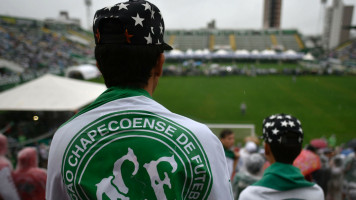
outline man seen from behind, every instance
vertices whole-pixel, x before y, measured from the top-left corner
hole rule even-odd
[[[51,145],[49,157],[46,199],[109,199],[113,200],[120,199],[124,200],[133,199],[157,199],[161,200],[170,199],[232,199],[232,195],[227,167],[222,146],[218,138],[204,125],[187,118],[171,112],[151,98],[162,74],[162,67],[165,59],[163,51],[172,49],[163,39],[165,28],[161,12],[154,4],[143,0],[131,0],[100,9],[96,13],[94,17],[93,29],[96,44],[95,55],[98,67],[102,74],[108,89],[92,103],[59,128],[55,134]]]
[[[267,159],[271,164],[264,172],[262,179],[242,191],[239,198],[241,200],[263,200],[290,199],[317,200],[324,200],[324,195],[322,189],[317,184],[306,181],[299,169],[293,166],[293,162],[300,153],[302,148],[303,137],[304,135],[300,121],[291,115],[277,114],[266,118],[263,122],[263,138],[265,142],[265,155]]]

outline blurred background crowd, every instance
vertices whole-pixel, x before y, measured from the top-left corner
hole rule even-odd
[[[292,164],[300,169],[306,180],[316,183],[323,189],[326,200],[351,200],[356,199],[356,138],[343,145],[336,146],[335,136],[327,139],[323,138],[318,138],[311,140],[309,144],[305,144],[303,149],[300,154]],[[247,186],[251,185],[261,179],[264,171],[270,164],[265,157],[263,144],[256,136],[249,136],[244,138],[244,143],[235,144],[235,134],[232,130],[226,129],[220,133],[220,139],[223,145],[229,169],[235,199],[238,199],[240,194]]]
[[[323,189],[326,200],[352,200],[356,198],[356,138],[345,144],[336,147],[335,138],[318,138],[311,140],[309,144],[305,144],[303,149],[300,154],[292,164],[300,169],[306,180],[316,183]],[[8,197],[22,199],[45,199],[46,172],[49,146],[45,141],[28,146],[9,151],[8,138],[0,133],[0,176],[1,180],[0,187],[0,193],[5,200]],[[220,135],[220,139],[224,148],[230,174],[231,174],[231,181],[235,199],[238,199],[240,194],[247,186],[251,185],[261,179],[264,171],[271,164],[265,159],[263,143],[255,136],[246,136],[243,142],[236,143],[235,138],[235,134],[232,130],[224,129]]]

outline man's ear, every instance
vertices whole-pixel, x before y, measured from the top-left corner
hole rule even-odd
[[[265,142],[264,145],[265,154],[266,156],[270,155],[271,151],[269,144]]]
[[[163,53],[162,53],[158,56],[157,60],[156,65],[154,68],[154,75],[159,77],[162,76],[163,70],[163,65],[165,61],[165,57]]]
[[[265,142],[264,146],[266,159],[272,164],[275,162],[276,162],[276,161],[273,154],[271,150],[271,148],[269,144]]]

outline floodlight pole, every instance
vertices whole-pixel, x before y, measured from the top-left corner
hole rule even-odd
[[[85,4],[87,8],[87,25],[89,30],[90,30],[91,24],[91,11],[92,1],[90,0],[85,0]]]

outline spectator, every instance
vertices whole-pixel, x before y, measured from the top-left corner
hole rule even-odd
[[[233,149],[235,141],[235,135],[233,131],[229,129],[224,129],[220,134],[220,140],[223,146],[227,163],[230,176],[233,177],[237,164],[238,159],[239,157],[239,153],[234,151]]]
[[[238,172],[242,172],[246,171],[246,159],[254,153],[256,153],[258,150],[257,144],[256,143],[251,141],[247,141],[245,145],[239,152],[240,157],[239,158],[237,166],[237,170]]]
[[[316,183],[322,188],[325,196],[327,196],[328,192],[328,183],[331,175],[331,171],[329,161],[329,157],[324,154],[325,151],[318,151],[320,153],[317,153],[317,151],[318,149],[311,145],[307,145],[307,150],[314,152],[312,153],[318,154],[321,162],[321,168],[315,171],[308,175],[305,176],[306,180],[315,182]]]
[[[277,114],[266,118],[263,122],[263,136],[265,143],[265,155],[267,159],[271,164],[265,171],[262,179],[245,189],[240,195],[240,200],[273,199],[293,199],[316,200],[324,200],[324,195],[322,189],[316,184],[306,181],[298,168],[293,166],[293,162],[302,150],[303,131],[299,120],[289,115],[281,114]]]
[[[265,160],[263,156],[257,153],[253,153],[251,156],[247,157],[246,162],[246,166],[247,170],[244,172],[237,172],[233,180],[233,188],[235,199],[238,199],[240,194],[247,186],[251,185],[261,179],[262,176],[260,175],[263,168],[263,166],[265,162]]]
[[[340,156],[342,155],[337,155],[333,157],[331,161],[331,174],[330,178],[328,182],[328,192],[326,196],[326,200],[338,200],[342,199],[343,179],[343,158]]]
[[[0,135],[0,169],[7,167],[11,169],[12,171],[13,167],[12,164],[6,157],[7,152],[8,150],[8,146],[7,137],[5,135],[1,134]]]
[[[30,147],[26,147],[19,152],[18,155],[17,167],[13,174],[13,178],[18,191],[20,195],[22,200],[45,200],[45,193],[47,173],[44,169],[38,168],[38,163],[37,152],[35,148]]]
[[[354,154],[350,156],[347,157],[344,171],[345,175],[346,189],[346,196],[348,200],[351,200],[356,199],[356,148],[354,148]]]
[[[11,172],[13,168],[11,163],[5,156],[7,152],[8,147],[7,138],[2,134],[0,134],[0,199],[8,200],[18,200],[20,199],[11,175]]]
[[[91,104],[58,129],[53,138],[50,149],[48,164],[47,199],[101,199],[105,198],[116,199],[215,199],[228,200],[233,198],[231,188],[230,179],[222,145],[218,138],[204,125],[171,112],[151,98],[162,75],[162,68],[165,60],[163,51],[173,49],[164,42],[164,23],[160,10],[152,3],[142,0],[131,0],[98,10],[95,15],[93,29],[96,44],[95,55],[99,69],[102,73],[108,89]]]

